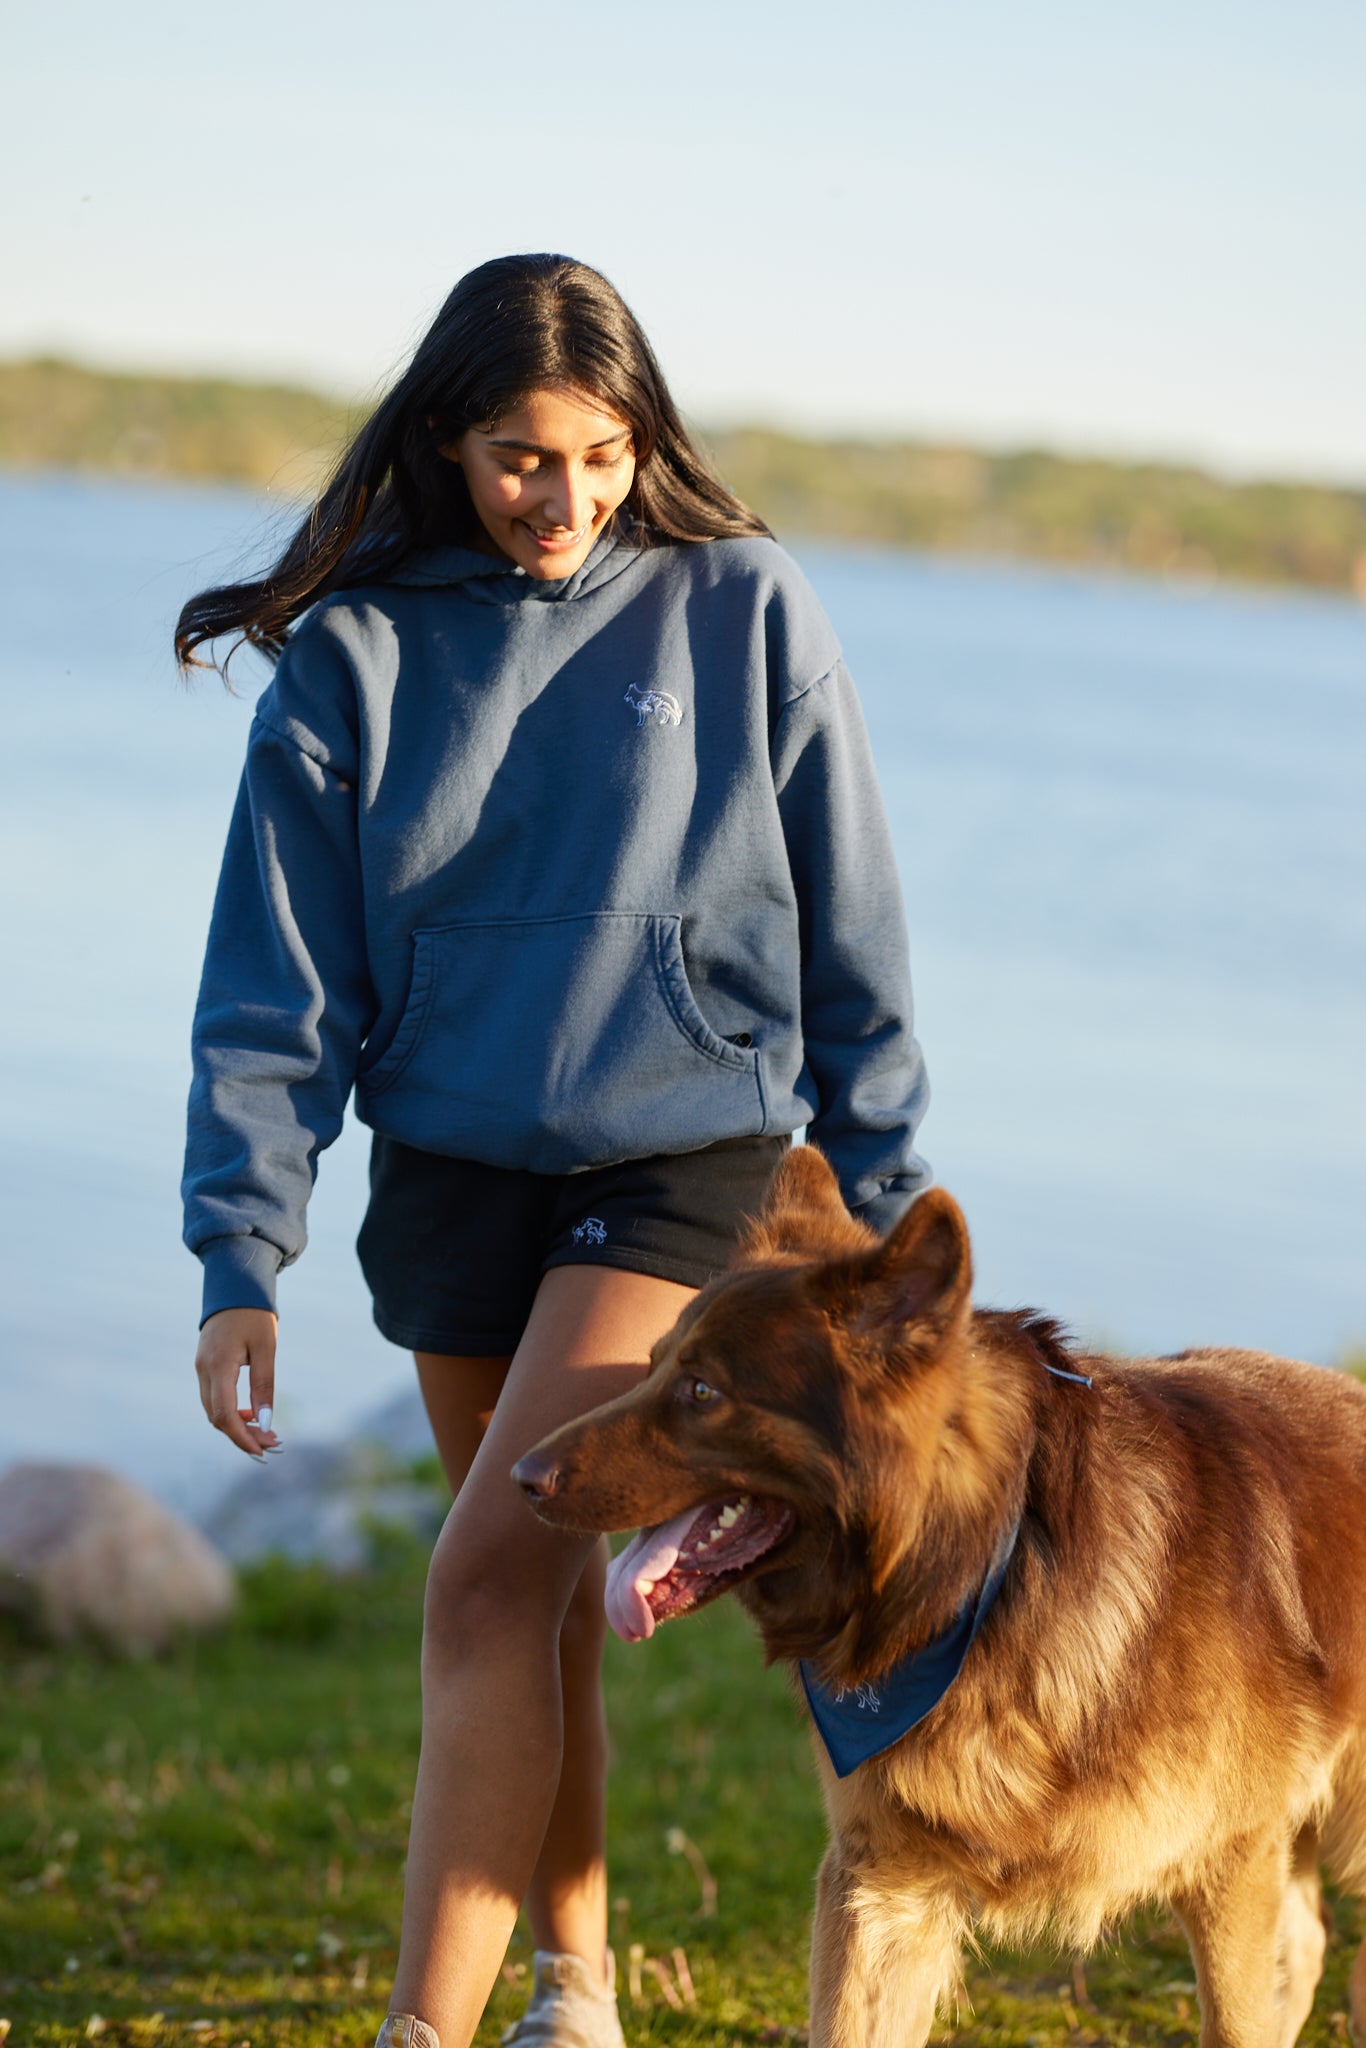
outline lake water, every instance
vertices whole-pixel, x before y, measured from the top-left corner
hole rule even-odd
[[[1366,612],[1347,602],[1273,594],[1185,591],[1118,580],[798,546],[836,625],[864,697],[904,877],[923,1040],[936,1092],[922,1143],[974,1227],[980,1300],[1043,1305],[1086,1333],[1131,1350],[1236,1342],[1328,1361],[1366,1334]],[[204,1499],[240,1468],[201,1418],[192,1369],[199,1269],[179,1246],[178,1185],[190,1015],[213,885],[258,675],[228,697],[212,675],[186,691],[173,678],[168,632],[186,593],[259,557],[261,506],[244,493],[13,476],[0,481],[0,540],[9,588],[0,627],[0,830],[5,976],[0,1072],[1,1464],[21,1455],[105,1460],[183,1502]],[[365,1132],[352,1126],[322,1164],[307,1255],[285,1278],[278,1410],[284,1435],[334,1435],[408,1381],[410,1363],[375,1334],[351,1249],[364,1198]]]

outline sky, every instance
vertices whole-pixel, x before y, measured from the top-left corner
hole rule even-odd
[[[695,419],[1190,459],[1236,474],[1318,475],[1366,484],[1366,9],[1359,0],[1147,0],[1143,7],[1062,0],[852,0],[837,9],[795,0],[693,0],[684,8],[585,0],[574,6],[240,0],[230,11],[134,0],[124,7],[11,0],[0,102],[0,172],[9,201],[0,310],[0,356],[55,352],[102,364],[287,377],[353,396],[376,393],[397,369],[454,280],[476,262],[513,249],[558,248],[605,269],[645,323],[682,406]]]

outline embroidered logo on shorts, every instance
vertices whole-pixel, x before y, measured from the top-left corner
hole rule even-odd
[[[682,705],[672,693],[650,689],[643,690],[634,683],[630,683],[623,699],[637,711],[637,730],[646,725],[652,718],[661,726],[679,726],[682,721]]]
[[[606,1227],[603,1221],[595,1217],[587,1217],[577,1224],[571,1233],[573,1241],[577,1244],[587,1244],[600,1245],[606,1242],[607,1234]]]

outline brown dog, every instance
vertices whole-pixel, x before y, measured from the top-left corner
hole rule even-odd
[[[624,1530],[702,1510],[665,1545],[637,1538],[638,1575],[622,1597],[650,1612],[636,1634],[735,1585],[772,1658],[799,1660],[826,1700],[871,1701],[910,1656],[953,1635],[1008,1552],[1001,1589],[942,1701],[908,1732],[840,1778],[817,1743],[832,1838],[818,1881],[812,1955],[812,2048],[902,2048],[922,2042],[960,1982],[960,1952],[973,1918],[1007,1939],[1050,1928],[1079,1949],[1140,1901],[1169,1900],[1188,1931],[1198,1978],[1204,2048],[1289,2048],[1309,2012],[1326,1942],[1318,1905],[1321,1857],[1347,1889],[1366,1889],[1366,1390],[1333,1372],[1246,1352],[1201,1351],[1161,1360],[1080,1359],[1042,1318],[970,1309],[970,1252],[962,1213],[944,1192],[930,1190],[881,1244],[844,1210],[830,1168],[810,1146],[789,1153],[735,1267],[700,1294],[661,1343],[640,1389],[549,1438],[514,1471],[544,1520],[578,1530]],[[1353,1969],[1353,2023],[1366,2040],[1366,1948]]]

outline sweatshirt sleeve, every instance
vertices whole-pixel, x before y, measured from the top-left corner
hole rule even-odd
[[[185,1241],[204,1263],[204,1318],[226,1307],[275,1307],[275,1274],[300,1255],[306,1241],[304,1217],[319,1154],[337,1137],[374,1003],[367,966],[356,821],[356,748],[341,719],[326,733],[311,729],[293,712],[280,670],[254,721],[219,882],[193,1030],[193,1068],[184,1181]]]
[[[914,1034],[904,914],[889,835],[860,706],[842,661],[786,706],[780,715],[773,742],[775,787],[799,906],[802,958],[802,1025],[807,1059],[820,1105],[807,1133],[829,1156],[851,1208],[878,1231],[886,1231],[930,1179],[930,1170],[914,1149],[914,1135],[929,1098],[923,1058]]]

